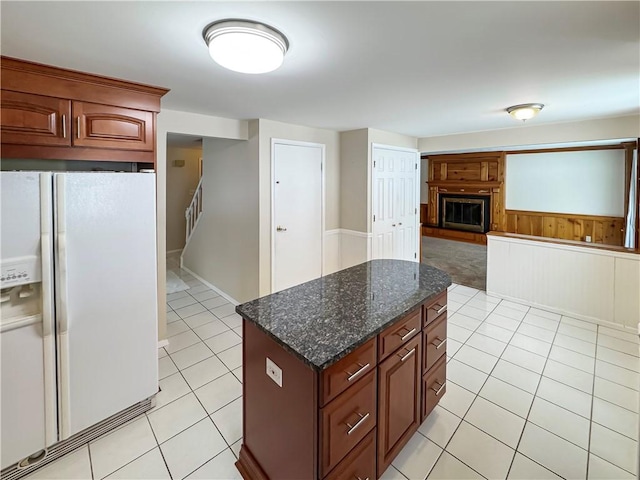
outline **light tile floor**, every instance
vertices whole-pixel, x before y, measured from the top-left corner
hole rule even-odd
[[[637,473],[638,401],[640,379],[637,336],[492,297],[469,287],[454,285],[449,290],[448,371],[447,392],[440,403],[381,478],[386,479],[469,479],[473,478],[546,479],[633,479]],[[231,304],[170,261],[170,266],[191,288],[167,296],[169,347],[159,349],[160,391],[155,409],[33,474],[30,478],[67,479],[160,479],[165,478],[240,479],[234,465],[240,448],[242,427],[241,322]]]

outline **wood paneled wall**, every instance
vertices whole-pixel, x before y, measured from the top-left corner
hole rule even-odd
[[[541,212],[506,210],[506,231],[510,233],[579,241],[585,241],[587,236],[591,236],[591,242],[618,246],[623,245],[625,221],[623,217],[610,217]]]

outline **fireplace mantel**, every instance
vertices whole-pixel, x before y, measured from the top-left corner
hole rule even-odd
[[[506,220],[504,204],[504,194],[505,152],[482,152],[478,153],[442,155],[428,155],[429,165],[428,179],[429,191],[429,201],[427,211],[427,226],[430,232],[440,236],[461,239],[481,243],[487,243],[483,234],[475,234],[467,239],[463,232],[441,228],[440,221],[441,195],[448,194],[490,195],[490,230],[504,232],[506,228]]]

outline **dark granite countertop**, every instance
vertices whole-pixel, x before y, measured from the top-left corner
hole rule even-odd
[[[412,308],[444,291],[452,283],[449,275],[438,269],[418,263],[398,260],[373,260],[237,306],[235,311],[269,335],[285,348],[316,370],[323,370],[351,352],[386,328]]]

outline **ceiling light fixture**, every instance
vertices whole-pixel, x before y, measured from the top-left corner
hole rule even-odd
[[[206,27],[203,32],[203,37],[209,48],[209,52],[214,61],[225,68],[238,72],[252,74],[266,73],[277,69],[282,63],[289,46],[287,38],[280,32],[265,24],[247,20],[229,19],[214,22]]]
[[[543,109],[544,105],[540,103],[530,103],[528,104],[522,104],[509,107],[505,110],[514,118],[520,120],[525,121],[534,117]]]

